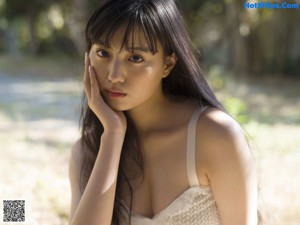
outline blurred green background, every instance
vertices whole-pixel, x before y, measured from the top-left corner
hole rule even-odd
[[[28,224],[59,225],[68,224],[70,201],[70,190],[68,178],[68,160],[71,146],[79,136],[79,126],[78,122],[82,90],[83,55],[85,51],[84,27],[89,16],[98,4],[98,0],[0,0],[0,199],[27,199],[28,211]],[[264,224],[277,225],[297,225],[300,220],[300,199],[297,194],[300,186],[300,140],[300,9],[243,9],[246,1],[230,0],[181,0],[177,2],[184,15],[189,32],[196,47],[199,51],[199,60],[210,85],[226,108],[244,127],[257,163],[260,191],[260,206],[263,217]],[[300,4],[300,0],[287,2]]]

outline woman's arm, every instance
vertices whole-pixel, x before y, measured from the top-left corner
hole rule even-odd
[[[91,174],[82,196],[80,195],[79,186],[80,171],[82,163],[82,151],[83,146],[79,143],[74,146],[70,160],[70,180],[72,192],[72,201],[70,221],[70,225],[106,225],[110,225],[112,217],[116,186],[120,157],[127,126],[126,119],[123,113],[112,109],[106,104],[100,93],[100,86],[97,79],[97,75],[90,63],[88,55],[86,53],[85,62],[84,85],[89,107],[95,114],[102,123],[104,130],[101,136],[99,151]]]
[[[80,155],[79,151],[81,151],[79,143],[74,146],[70,160],[70,180],[72,193],[72,197],[70,221],[70,225],[76,225],[111,224],[112,215],[115,196],[116,183],[117,179],[119,161],[124,138],[125,134],[117,133],[103,133],[101,140],[101,144],[95,164],[88,182],[82,196],[79,191],[79,184],[80,170],[78,162],[82,161],[78,155]]]
[[[198,132],[200,137],[197,146],[199,151],[198,155],[203,164],[216,201],[217,207],[220,217],[221,225],[257,225],[257,188],[256,171],[253,158],[250,151],[242,129],[232,118],[223,112],[216,110],[212,110],[207,113],[198,126]]]

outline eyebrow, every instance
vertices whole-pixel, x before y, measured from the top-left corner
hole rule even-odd
[[[146,47],[138,46],[133,46],[135,47],[131,47],[125,48],[128,50],[132,52],[136,51],[151,52],[152,52],[150,48]],[[102,40],[98,40],[94,43],[98,45],[106,46]],[[110,48],[109,46],[106,47]]]

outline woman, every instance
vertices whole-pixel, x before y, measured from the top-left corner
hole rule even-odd
[[[255,167],[241,127],[224,111],[205,81],[195,56],[181,16],[173,0],[104,0],[91,17],[86,28],[86,35],[88,51],[85,61],[84,86],[86,95],[82,117],[82,137],[73,147],[70,160],[70,177],[72,197],[70,221],[72,225],[139,224],[151,224],[252,225],[257,224],[257,200]]]

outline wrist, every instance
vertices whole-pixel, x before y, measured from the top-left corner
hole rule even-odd
[[[126,127],[120,126],[115,126],[105,127],[104,125],[104,129],[103,133],[110,134],[124,134],[125,136],[126,131]]]
[[[105,139],[109,139],[112,140],[110,139],[117,140],[124,140],[126,132],[126,130],[118,129],[104,129],[104,130],[101,136],[102,142],[104,138]]]

